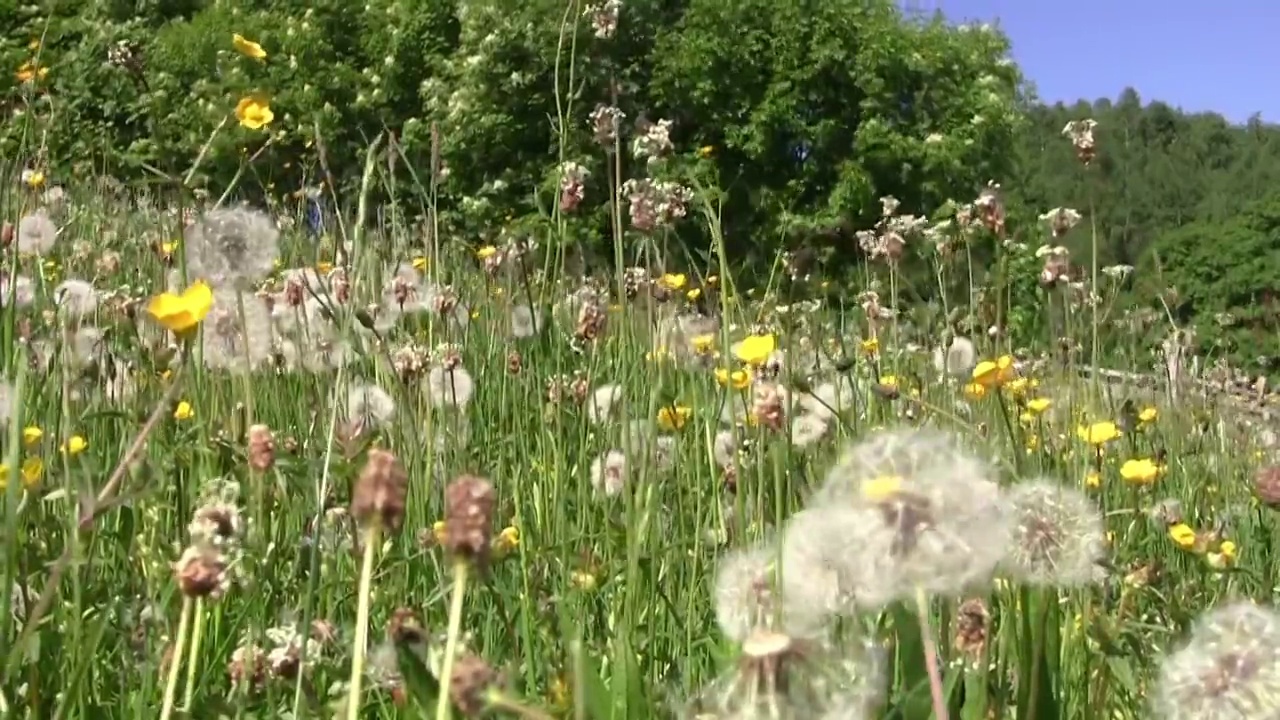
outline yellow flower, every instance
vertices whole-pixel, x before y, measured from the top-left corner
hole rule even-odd
[[[972,382],[964,385],[963,392],[967,400],[974,401],[980,400],[984,398],[987,392],[986,386],[976,382]]]
[[[194,416],[194,410],[191,404],[185,400],[180,402],[179,402],[174,411],[173,416],[176,420],[183,421],[190,419]]]
[[[1152,406],[1148,406],[1141,411],[1138,416],[1139,421],[1144,424],[1149,424],[1154,422],[1158,419],[1158,409]]]
[[[1077,436],[1086,443],[1096,446],[1101,446],[1120,437],[1121,432],[1114,422],[1104,421],[1085,426],[1078,426],[1077,431]]]
[[[22,433],[23,443],[28,446],[34,445],[40,442],[43,436],[43,430],[37,426],[29,426],[24,428]]]
[[[496,557],[501,558],[509,554],[519,546],[520,540],[520,534],[518,529],[513,526],[508,526],[501,531],[498,536],[493,539],[493,552]]]
[[[716,378],[720,385],[725,386],[730,386],[736,390],[740,390],[744,389],[750,385],[752,380],[751,374],[743,370],[738,370],[730,371],[724,368],[716,368],[715,373]]]
[[[661,276],[658,281],[658,284],[670,290],[681,290],[687,283],[687,278],[685,274],[672,274],[668,273]]]
[[[900,492],[904,481],[900,476],[891,475],[877,477],[862,484],[862,493],[864,498],[872,502],[882,502],[892,497]]]
[[[685,425],[692,415],[693,409],[687,406],[669,406],[658,409],[657,421],[660,428],[669,431],[680,430]]]
[[[274,119],[274,114],[270,106],[269,98],[262,94],[256,93],[244,97],[238,102],[235,111],[235,115],[241,126],[251,130],[261,129],[269,125]]]
[[[1025,439],[1024,444],[1026,451],[1029,453],[1035,452],[1040,448],[1041,444],[1039,436],[1035,434],[1029,434]]]
[[[433,523],[432,530],[433,536],[437,544],[443,544],[447,537],[446,521],[440,520]]]
[[[988,388],[1003,386],[1016,378],[1016,371],[1013,367],[1013,357],[1005,354],[994,361],[986,360],[978,363],[975,367],[972,374],[972,380]]]
[[[208,285],[198,281],[178,295],[166,292],[159,295],[152,299],[147,310],[157,322],[170,331],[180,335],[193,330],[207,315],[213,305],[213,294]]]
[[[689,302],[694,302],[698,300],[701,296],[702,292],[701,288],[692,288],[686,292],[686,297]]]
[[[427,268],[428,264],[426,257],[422,256],[415,256],[411,262],[413,268],[419,271],[423,271]]]
[[[739,345],[735,353],[738,359],[745,363],[755,366],[764,364],[776,349],[776,338],[772,333],[763,335],[752,335],[745,338]]]
[[[1205,558],[1208,565],[1214,569],[1219,570],[1224,570],[1234,565],[1236,560],[1236,547],[1235,543],[1229,540],[1224,540],[1219,545],[1216,551],[1208,552]]]
[[[259,43],[247,39],[239,34],[234,34],[232,39],[235,50],[247,57],[258,60],[265,60],[267,57],[267,53]]]
[[[701,334],[691,338],[690,342],[693,349],[697,354],[709,354],[714,348],[716,339],[714,334]]]
[[[79,435],[73,435],[69,440],[62,444],[61,451],[70,455],[76,455],[82,452],[87,448],[88,444],[86,439]]]
[[[1168,529],[1168,535],[1176,545],[1182,549],[1187,550],[1193,549],[1196,544],[1197,538],[1196,532],[1184,523],[1177,523],[1172,525]]]
[[[1039,381],[1031,378],[1015,378],[1010,380],[1004,388],[1013,395],[1020,397],[1039,386]]]
[[[867,355],[874,355],[880,350],[880,344],[877,336],[861,340],[860,348],[863,353]]]
[[[1052,404],[1052,400],[1045,398],[1033,398],[1027,402],[1026,406],[1028,411],[1036,415],[1041,414],[1050,408]]]
[[[35,189],[42,187],[46,181],[46,176],[41,170],[24,170],[21,177],[22,182],[30,188]]]
[[[886,389],[896,389],[899,385],[899,379],[894,375],[884,375],[879,377],[879,384]]]
[[[332,271],[334,267],[333,263],[326,261],[318,261],[315,265],[315,269],[318,274],[327,275]]]
[[[705,159],[709,158],[713,155],[715,151],[715,147],[711,145],[706,145],[699,148],[698,153],[698,157]]]
[[[661,346],[652,351],[646,353],[645,357],[646,361],[655,362],[659,363],[673,359],[674,355],[666,346]]]
[[[30,60],[21,65],[15,74],[15,77],[19,83],[26,83],[38,78],[42,80],[48,75],[48,68],[39,66]]]
[[[1085,486],[1090,489],[1096,489],[1100,487],[1101,483],[1101,474],[1096,470],[1089,470],[1086,474],[1084,481]]]
[[[169,242],[160,243],[159,252],[162,260],[167,260],[171,259],[178,246],[177,241],[173,241]]]
[[[496,255],[497,253],[497,248],[491,245],[487,245],[477,249],[476,254],[477,258],[481,260],[486,260]]]
[[[1127,481],[1136,484],[1149,484],[1155,481],[1163,471],[1162,467],[1150,458],[1142,458],[1138,459],[1131,459],[1124,462],[1120,470],[1121,477]]]
[[[30,489],[37,485],[42,477],[44,468],[42,460],[38,457],[29,457],[24,461],[20,471],[21,484],[24,489]],[[7,463],[0,463],[0,490],[7,490],[9,477],[12,473]]]
[[[597,581],[594,573],[578,570],[572,572],[570,578],[572,584],[579,589],[586,591],[590,591],[595,589],[597,585]]]

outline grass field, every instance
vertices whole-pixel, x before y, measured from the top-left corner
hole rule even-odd
[[[442,717],[497,712],[518,717],[860,718],[864,717],[1273,718],[1280,706],[1276,615],[1260,606],[1276,587],[1276,521],[1265,503],[1280,501],[1280,478],[1250,427],[1206,404],[1124,404],[1125,397],[1066,368],[1005,355],[997,340],[912,342],[891,312],[895,299],[864,295],[844,307],[777,303],[778,287],[737,294],[724,268],[642,269],[586,280],[560,274],[554,235],[488,247],[425,244],[413,228],[388,225],[368,234],[355,216],[316,241],[293,219],[232,206],[191,216],[74,187],[61,198],[24,186],[12,205],[24,215],[9,238],[4,289],[6,463],[3,703],[20,717]],[[822,281],[788,283],[793,299]]]
[[[565,162],[552,212],[534,233],[495,233],[493,241],[441,237],[434,191],[386,186],[387,149],[372,145],[355,207],[326,218],[297,197],[264,210],[232,204],[237,187],[220,188],[193,207],[84,178],[57,189],[51,168],[17,168],[0,197],[6,223],[0,293],[4,509],[0,711],[24,718],[510,717],[855,720],[860,718],[1273,720],[1280,716],[1280,617],[1265,605],[1277,588],[1275,433],[1231,404],[1167,383],[1127,391],[1081,371],[1100,366],[1147,373],[1152,355],[1131,345],[1113,275],[1088,257],[1083,281],[1053,238],[1079,214],[1050,212],[1042,250],[1001,243],[1000,277],[1026,269],[1054,288],[1017,312],[1057,329],[1026,350],[979,326],[985,298],[1011,298],[1008,288],[963,287],[968,302],[916,318],[899,294],[903,240],[927,245],[940,283],[976,278],[959,213],[950,225],[899,215],[888,198],[882,223],[858,235],[868,259],[864,283],[844,295],[782,253],[766,287],[738,288],[712,196],[657,177],[628,180],[611,191],[615,269],[568,272],[583,263],[566,218],[584,200],[584,169]],[[576,121],[640,160],[674,151],[666,125],[652,124],[626,148],[606,107]],[[712,266],[681,261],[674,223],[705,225]],[[963,213],[972,227],[1004,228],[997,195],[988,188]],[[233,118],[254,131],[275,121],[266,97],[242,98]],[[264,48],[236,35],[236,51],[262,60]],[[373,189],[400,201],[375,212]],[[1078,150],[1093,126],[1068,133]]]

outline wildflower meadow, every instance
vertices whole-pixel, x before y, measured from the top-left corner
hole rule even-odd
[[[551,70],[524,69],[554,85],[553,140],[539,160],[552,174],[524,179],[519,219],[501,205],[508,185],[459,199],[448,183],[501,165],[506,148],[450,144],[488,130],[415,119],[425,153],[413,155],[405,129],[370,123],[359,142],[300,112],[308,89],[280,87],[289,59],[240,15],[220,6],[206,36],[220,48],[210,74],[239,78],[187,150],[156,121],[157,156],[137,166],[153,181],[125,181],[74,162],[82,140],[25,131],[1,167],[0,484],[3,488],[0,711],[18,718],[390,718],[936,720],[1272,720],[1280,716],[1280,613],[1271,606],[1280,578],[1280,482],[1265,374],[1247,384],[1216,380],[1167,293],[1157,343],[1133,328],[1132,265],[1103,262],[1097,207],[1039,206],[1024,223],[999,175],[969,182],[953,200],[876,189],[868,210],[820,241],[746,246],[741,220],[777,194],[744,195],[733,149],[771,141],[682,136],[680,114],[631,116],[615,99],[583,100],[571,57],[593,57],[587,43],[627,42],[629,2],[559,3]],[[12,122],[56,123],[58,69],[34,41],[16,79],[25,110]],[[1081,115],[1053,134],[1066,169],[1085,180],[1105,172],[1106,123]],[[148,83],[139,46],[108,43],[107,63]],[[828,202],[839,216],[862,172],[842,163]],[[814,172],[813,143],[779,151]],[[302,36],[315,15],[304,9],[285,24]],[[601,61],[620,87],[628,73]],[[942,25],[909,31],[944,38]]]

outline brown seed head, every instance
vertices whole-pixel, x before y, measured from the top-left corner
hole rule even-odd
[[[490,549],[492,519],[496,500],[493,485],[486,480],[477,476],[463,475],[454,480],[445,490],[445,537],[442,543],[448,551],[458,557],[482,563],[486,560]]]
[[[174,567],[176,572],[179,586],[184,595],[191,598],[220,597],[227,587],[229,581],[227,561],[221,552],[211,547],[191,546],[186,549]]]
[[[518,375],[522,372],[523,366],[522,356],[518,350],[512,350],[508,352],[507,361],[507,370],[510,375]]]
[[[1260,502],[1270,508],[1280,510],[1280,466],[1273,466],[1261,468],[1255,476],[1254,491]]]
[[[499,681],[499,676],[484,660],[474,655],[467,655],[458,659],[454,666],[449,685],[450,698],[463,717],[479,717],[487,707],[486,692]]]
[[[987,641],[990,616],[985,604],[980,599],[972,598],[963,602],[957,610],[954,646],[958,652],[972,659],[976,659],[981,656]]]
[[[378,522],[384,529],[395,532],[400,528],[404,518],[408,479],[406,470],[394,454],[382,449],[374,449],[369,452],[368,459],[355,485],[351,506],[351,515],[363,526],[367,527]]]
[[[248,460],[250,468],[256,472],[265,472],[273,468],[275,457],[275,442],[274,435],[268,426],[257,424],[250,427],[248,433]]]
[[[418,615],[412,608],[401,607],[394,610],[388,622],[386,631],[388,639],[394,644],[402,646],[420,645],[426,643],[426,631]]]

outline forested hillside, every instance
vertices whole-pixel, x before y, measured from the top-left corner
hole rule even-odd
[[[1093,220],[1077,226],[1067,242],[1077,259],[1088,258],[1092,240],[1091,228],[1096,227],[1101,266],[1118,264],[1135,266],[1126,302],[1163,312],[1162,300],[1180,323],[1195,324],[1202,351],[1230,354],[1238,363],[1258,369],[1269,368],[1279,351],[1274,297],[1280,289],[1280,128],[1255,119],[1245,126],[1233,126],[1217,114],[1185,114],[1156,99],[1142,99],[1130,88],[1115,99],[1065,105],[1030,105],[1026,111],[1027,122],[1019,136],[1013,179],[1006,183],[1012,203],[1028,214],[1056,207],[1073,207]],[[1092,117],[1097,123],[1097,158],[1087,170],[1074,160],[1072,146],[1061,133],[1067,121]],[[1168,333],[1167,322],[1158,331]]]

